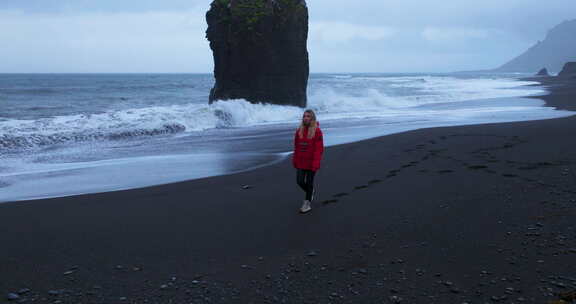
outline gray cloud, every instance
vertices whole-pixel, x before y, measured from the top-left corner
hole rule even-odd
[[[308,0],[311,19],[309,48],[312,72],[435,72],[496,67],[524,50],[543,37],[548,29],[564,20],[576,18],[576,1],[566,0],[539,1],[535,0],[452,0],[440,1],[418,0],[388,1],[362,0],[352,1]],[[205,24],[204,15],[210,0],[126,0],[122,1],[102,0],[26,0],[3,0],[0,5],[0,38],[4,45],[0,50],[1,58],[8,58],[0,68],[0,72],[210,72],[212,68],[212,56],[204,37]]]

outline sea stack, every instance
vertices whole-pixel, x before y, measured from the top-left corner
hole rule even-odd
[[[564,66],[562,70],[558,75],[558,76],[563,77],[576,76],[576,62],[567,62]]]
[[[543,68],[535,75],[538,76],[550,76],[548,71],[547,68]]]
[[[258,102],[306,107],[307,101],[307,87],[309,72],[309,63],[307,47],[308,29],[308,10],[305,0],[214,0],[206,16],[208,27],[206,35],[213,53],[215,84],[210,93],[209,102],[231,99],[244,99],[253,103]]]

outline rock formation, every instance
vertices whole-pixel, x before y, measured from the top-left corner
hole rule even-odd
[[[560,71],[565,62],[576,61],[576,20],[570,21],[566,21],[558,25],[549,31],[546,37],[543,41],[539,42],[521,55],[515,58],[509,62],[494,70],[498,72],[517,72],[534,73],[544,66],[546,66],[550,72],[556,73]]]
[[[546,68],[542,68],[536,75],[537,76],[550,76],[548,70]]]
[[[251,102],[258,102],[305,107],[307,103],[307,87],[309,72],[309,63],[307,47],[308,27],[308,10],[305,0],[214,0],[206,16],[208,27],[206,34],[213,52],[215,84],[211,91],[209,101],[232,99],[245,99]]]
[[[576,62],[569,62],[565,64],[562,70],[558,75],[560,77],[567,77],[571,76],[572,77],[576,76]]]

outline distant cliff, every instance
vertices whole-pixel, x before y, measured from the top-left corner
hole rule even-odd
[[[576,19],[570,21],[566,21],[558,25],[549,31],[545,39],[539,42],[524,53],[498,68],[494,71],[501,72],[518,72],[535,73],[543,68],[547,68],[550,72],[555,73],[559,72],[563,67],[566,62],[572,61],[576,61]]]
[[[558,75],[558,76],[563,77],[575,77],[576,75],[576,62],[569,62],[565,64],[562,70]]]
[[[309,63],[307,47],[308,29],[308,10],[305,0],[214,0],[206,16],[208,27],[206,34],[213,52],[215,85],[211,91],[209,101],[232,99],[245,99],[251,102],[260,102],[305,107],[307,102],[306,92],[309,73]]]

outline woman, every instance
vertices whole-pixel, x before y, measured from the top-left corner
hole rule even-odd
[[[314,111],[309,109],[304,112],[300,126],[295,133],[294,142],[293,165],[297,170],[297,183],[305,192],[305,199],[300,211],[305,213],[311,210],[311,203],[314,197],[314,177],[317,170],[319,170],[324,149],[322,132],[319,127]]]

